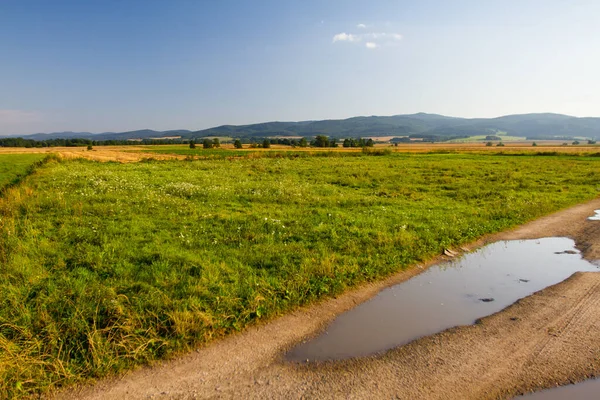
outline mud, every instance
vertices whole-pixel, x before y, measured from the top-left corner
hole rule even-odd
[[[598,267],[582,259],[571,238],[545,238],[540,240],[504,241],[491,244],[459,258],[436,265],[405,282],[384,290],[372,299],[337,317],[323,334],[294,348],[286,357],[290,361],[302,362],[311,361],[336,360],[375,354],[407,343],[418,338],[436,333],[455,326],[472,324],[478,319],[492,314],[537,291],[562,281],[578,271],[598,271]]]

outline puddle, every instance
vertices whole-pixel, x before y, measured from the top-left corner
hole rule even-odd
[[[600,396],[600,379],[593,379],[576,384],[546,390],[518,397],[517,399],[530,400],[559,400],[568,399],[587,400],[598,399]]]
[[[594,210],[595,214],[594,216],[588,217],[588,220],[596,221],[600,221],[600,210]]]
[[[334,360],[371,355],[405,344],[417,338],[433,334],[458,325],[469,325],[479,318],[498,312],[516,301],[548,286],[561,282],[577,271],[598,271],[598,267],[582,259],[573,240],[566,238],[545,238],[536,240],[496,242],[453,261],[437,265],[407,281],[384,290],[372,299],[341,315],[333,321],[324,333],[310,341],[298,345],[286,355],[287,360],[296,362]]]

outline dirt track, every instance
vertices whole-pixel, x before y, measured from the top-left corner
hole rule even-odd
[[[566,281],[521,300],[501,312],[481,320],[478,324],[450,329],[439,334],[424,338],[380,356],[335,363],[299,366],[284,362],[281,357],[285,349],[316,332],[340,313],[369,298],[382,288],[400,282],[422,270],[414,268],[375,285],[365,286],[353,292],[283,317],[212,344],[184,357],[130,373],[122,378],[103,381],[94,386],[57,394],[57,398],[98,399],[118,399],[265,398],[346,398],[467,399],[508,398],[521,393],[576,381],[600,374],[600,273],[577,273]],[[495,240],[566,236],[574,238],[587,260],[600,260],[600,222],[586,221],[595,209],[600,209],[600,198],[527,224],[515,230],[490,236],[472,245],[473,248]]]

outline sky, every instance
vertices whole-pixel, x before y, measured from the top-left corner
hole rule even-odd
[[[276,121],[338,119],[362,115],[391,115],[424,112],[464,117],[485,117],[534,112],[552,112],[580,116],[600,116],[600,1],[596,0],[243,0],[114,0],[92,1],[68,0],[0,0],[0,134],[22,134],[63,131],[100,132],[145,129],[201,129],[220,125]]]

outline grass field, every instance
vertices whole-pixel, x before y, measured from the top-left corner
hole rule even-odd
[[[7,190],[0,201],[0,398],[39,393],[60,386],[113,373],[177,353],[323,297],[335,295],[358,283],[375,280],[487,233],[498,231],[599,195],[600,157],[444,154],[330,155],[289,155],[205,159],[196,161],[153,161],[125,164],[51,160],[18,185]]]
[[[493,146],[487,147],[485,142],[476,142],[454,143],[449,142],[439,143],[420,143],[402,144],[396,146],[377,144],[373,149],[397,153],[451,153],[462,154],[466,153],[479,154],[488,154],[493,153],[519,155],[553,155],[565,154],[585,156],[600,156],[600,145],[593,145],[563,146],[562,142],[552,141],[538,141],[536,147],[532,146],[531,142],[519,141],[517,142],[508,142],[502,147]],[[161,145],[159,146],[139,146],[132,150],[122,145],[119,149],[123,153],[133,154],[142,152],[146,154],[159,155],[173,155],[204,159],[209,159],[245,157],[277,157],[282,153],[288,154],[293,153],[299,156],[303,156],[326,153],[330,156],[349,154],[354,154],[358,155],[363,152],[361,148],[317,148],[311,147],[303,148],[280,145],[272,145],[271,149],[250,149],[246,146],[243,150],[234,149],[232,145],[224,145],[218,149],[204,149],[199,146],[191,150],[188,145]]]
[[[0,189],[12,183],[16,183],[20,178],[26,176],[32,165],[44,159],[45,155],[43,154],[0,154]]]

